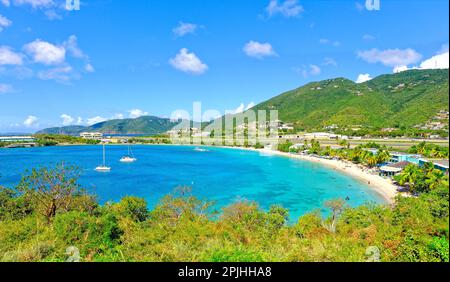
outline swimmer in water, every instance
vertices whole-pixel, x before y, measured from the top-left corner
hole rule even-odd
[[[350,200],[350,197],[348,195],[345,200],[348,201]]]

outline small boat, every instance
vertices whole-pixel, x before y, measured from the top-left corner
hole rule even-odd
[[[201,148],[197,147],[193,150],[199,152],[208,152],[208,150],[206,149]]]
[[[110,172],[111,170],[111,168],[106,166],[106,159],[105,148],[105,144],[103,144],[103,163],[102,165],[95,168],[96,171],[101,172]]]
[[[127,163],[131,163],[137,161],[137,160],[133,155],[131,148],[130,144],[129,146],[128,144],[128,154],[127,156],[123,156],[120,160],[120,162]]]

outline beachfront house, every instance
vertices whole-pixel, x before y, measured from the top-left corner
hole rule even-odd
[[[380,167],[380,175],[383,176],[393,176],[399,173],[404,170],[404,168],[410,164],[412,164],[410,162],[406,161],[400,161],[402,162],[393,163]]]
[[[444,172],[448,174],[449,172],[449,160],[430,160],[423,158],[419,160],[419,165],[422,166],[426,163],[431,162],[432,162],[435,168]]]
[[[390,153],[391,157],[391,160],[389,160],[393,163],[397,163],[401,162],[406,161],[417,164],[419,164],[419,161],[420,155],[404,153],[402,152],[392,152]]]

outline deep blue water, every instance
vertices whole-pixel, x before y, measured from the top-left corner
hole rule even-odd
[[[86,189],[97,194],[100,202],[117,201],[124,196],[131,195],[145,198],[151,208],[164,196],[180,185],[192,186],[195,195],[203,199],[214,200],[217,208],[230,204],[240,198],[257,201],[264,209],[278,203],[289,210],[291,220],[295,220],[304,213],[322,208],[325,200],[350,197],[348,203],[352,206],[357,206],[367,202],[384,203],[382,197],[358,180],[319,164],[256,152],[223,148],[208,148],[209,152],[197,152],[190,146],[134,146],[133,150],[138,161],[131,164],[123,164],[118,161],[127,151],[127,146],[107,146],[107,165],[112,167],[111,173],[98,173],[93,169],[102,162],[102,146],[69,146],[63,147],[29,148],[23,149],[0,149],[0,185],[11,187],[18,183],[22,174],[27,170],[39,166],[50,166],[62,161],[75,165],[83,169],[80,182]]]

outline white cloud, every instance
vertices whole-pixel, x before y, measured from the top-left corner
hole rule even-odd
[[[106,121],[107,119],[100,116],[95,116],[97,117],[88,118],[87,120],[87,124],[90,125],[96,124],[102,122]]]
[[[198,27],[198,25],[190,23],[186,23],[180,22],[178,26],[173,29],[173,33],[178,37],[180,37],[184,36],[188,34],[194,34]]]
[[[84,70],[87,72],[91,73],[95,71],[94,67],[92,65],[89,61],[90,61],[89,56],[84,53],[79,47],[78,44],[78,40],[76,36],[75,35],[71,35],[63,44],[62,46],[64,47],[68,54],[75,58],[81,59],[85,61],[85,65]]]
[[[48,42],[42,41],[38,39],[34,41],[25,45],[24,48],[25,52],[33,57],[34,62],[41,63],[45,65],[52,65],[59,64],[64,62],[65,58],[66,51],[64,47],[54,45]]]
[[[312,64],[308,65],[310,66],[305,66],[293,68],[294,71],[300,74],[305,78],[306,78],[312,75],[318,75],[321,73],[321,69],[319,66]]]
[[[236,114],[243,113],[243,112],[248,110],[255,106],[255,104],[254,102],[250,102],[246,107],[244,103],[241,103],[235,110],[227,111],[226,110],[226,114]]]
[[[23,123],[26,127],[37,127],[39,126],[38,122],[38,118],[36,116],[30,115],[29,115]]]
[[[16,6],[21,6],[25,7],[26,6],[30,7],[34,10],[39,10],[43,12],[47,19],[51,21],[56,20],[60,20],[64,17],[58,12],[61,11],[66,10],[66,0],[0,0],[0,3],[8,7],[9,7],[12,2]]]
[[[63,67],[58,67],[43,71],[38,72],[38,78],[42,79],[43,80],[54,80],[58,82],[69,82],[71,79],[76,77],[76,75],[72,72],[73,70],[71,66],[61,66]]]
[[[63,114],[59,117],[63,119],[63,123],[62,121],[63,126],[67,126],[73,124],[75,120],[74,118],[69,115],[65,114]]]
[[[39,63],[48,66],[53,66],[53,68],[40,70],[37,74],[37,78],[44,80],[54,80],[58,82],[67,82],[73,79],[78,79],[81,77],[78,71],[72,68],[66,61],[66,54],[71,57],[84,61],[84,71],[90,73],[96,71],[90,62],[89,56],[82,51],[78,46],[77,38],[75,35],[71,35],[68,39],[61,44],[57,45],[38,39],[23,46],[24,52],[29,56],[29,60],[27,62]],[[0,65],[22,65],[24,62],[24,55],[14,52],[9,46],[0,46]],[[14,77],[27,78],[32,76],[33,72],[31,69],[25,68],[22,70],[27,70],[27,73],[15,71],[18,74]],[[7,74],[13,74],[15,70],[6,68]]]
[[[365,6],[362,4],[358,2],[355,2],[355,6],[357,10],[361,12],[362,11],[365,9]]]
[[[184,48],[183,47],[175,57],[170,59],[169,62],[175,69],[188,73],[195,74],[203,74],[208,68],[208,66],[201,61],[194,53],[189,53],[188,49]]]
[[[409,69],[407,65],[406,67],[405,65],[403,66],[398,66],[394,67],[393,72],[395,73],[404,72],[402,71],[407,71]]]
[[[48,8],[54,6],[55,6],[55,2],[52,0],[14,0],[14,4],[18,6],[25,5],[29,5],[35,9],[40,8]],[[10,2],[8,1],[7,1],[5,2]]]
[[[334,41],[329,39],[323,38],[319,40],[319,43],[325,45],[331,45],[335,47],[337,47],[341,45],[342,44],[338,41]]]
[[[8,84],[1,84],[0,82],[0,94],[3,94],[10,93],[14,92],[14,90],[12,86]]]
[[[74,35],[70,35],[72,36],[69,36],[68,40],[63,43],[63,46],[68,53],[72,56],[76,58],[79,58],[83,59],[88,57],[83,53],[83,52],[78,46],[78,40],[76,36]]]
[[[22,55],[14,52],[10,47],[6,46],[0,46],[0,65],[22,65],[23,61],[22,59]]]
[[[77,120],[76,125],[80,125],[83,124],[83,119],[80,117],[78,117]]]
[[[440,54],[434,56],[429,59],[426,60],[421,63],[419,68],[422,69],[448,69],[449,67],[449,51],[447,51],[447,52]]]
[[[310,67],[310,74],[313,75],[318,75],[322,72],[321,71],[320,67],[319,67],[316,65],[311,64]]]
[[[64,18],[54,10],[47,10],[46,12],[45,10],[45,14],[47,18],[48,19],[52,21],[53,20],[61,20]]]
[[[323,66],[327,66],[331,65],[333,66],[337,66],[337,62],[332,58],[330,58],[326,57],[328,58],[324,58],[324,60],[322,64]]]
[[[95,72],[95,70],[93,66],[89,63],[88,62],[85,66],[85,71],[90,72],[90,73]]]
[[[245,109],[246,110],[248,110],[254,107],[255,105],[255,103],[254,102],[250,102]]]
[[[235,114],[242,113],[244,111],[245,105],[242,103],[231,113]]]
[[[332,44],[333,46],[338,47],[342,44],[338,41],[334,41]]]
[[[369,63],[380,63],[386,66],[392,67],[396,67],[408,65],[416,63],[421,59],[422,55],[410,48],[406,49],[392,49],[382,50],[374,49],[363,51],[358,52],[357,56],[365,61]]]
[[[374,78],[370,77],[370,74],[366,74],[368,73],[364,74],[359,74],[359,75],[356,81],[355,82],[359,84],[360,83],[362,83],[373,79]]]
[[[362,38],[363,40],[368,41],[374,40],[376,38],[372,35],[368,34],[364,34]]]
[[[428,69],[448,69],[449,67],[449,53],[448,49],[449,48],[444,45],[438,53],[434,56],[421,62],[419,66],[415,66],[411,67],[411,68],[406,65],[395,67],[393,71],[394,73],[398,73],[404,71],[406,71],[412,69],[417,69],[421,70]]]
[[[21,66],[16,66],[10,68],[0,67],[0,75],[12,77],[16,79],[22,80],[25,79],[33,77],[33,72],[30,68]]]
[[[269,17],[275,16],[275,15],[279,14],[287,18],[294,17],[295,17],[301,14],[304,10],[302,6],[298,4],[298,0],[287,0],[279,4],[277,0],[271,0],[266,8],[266,11]]]
[[[271,44],[267,43],[261,43],[254,41],[250,41],[244,46],[243,50],[247,56],[248,56],[260,59],[269,56],[277,56],[277,55],[273,48]]]
[[[0,32],[5,28],[10,26],[12,23],[12,21],[5,17],[0,14]]]
[[[114,115],[113,115],[112,119],[123,119],[124,117],[125,116],[121,113],[119,113]]]
[[[146,116],[150,114],[149,113],[139,109],[134,109],[129,111],[129,117],[132,118],[138,118],[142,116]]]

